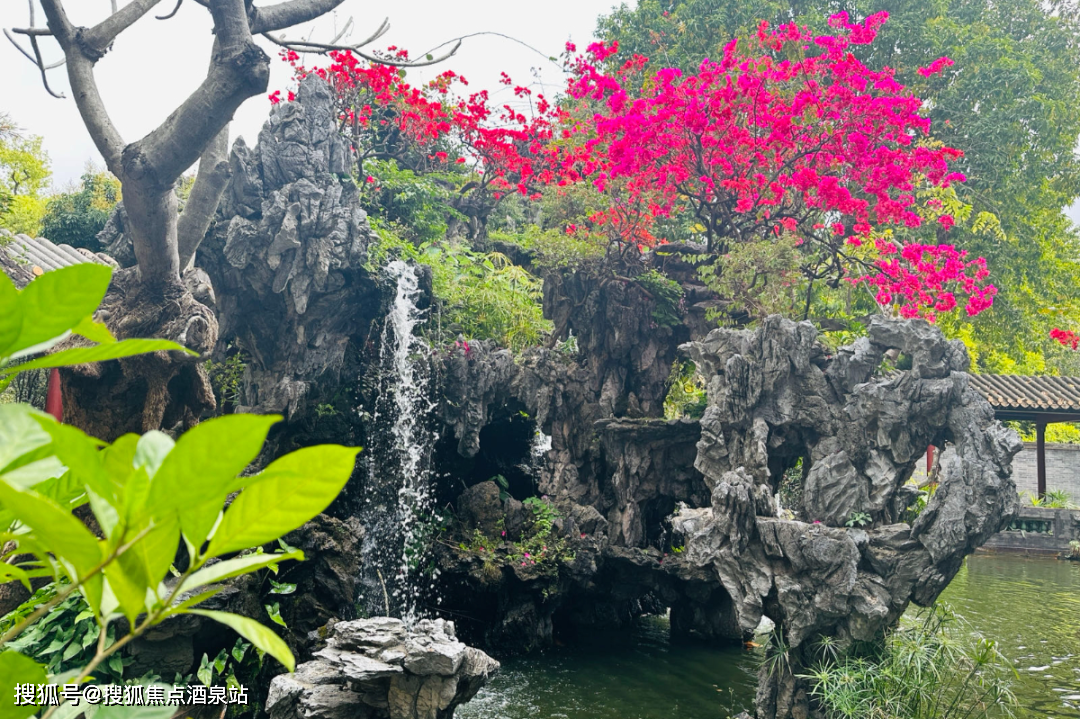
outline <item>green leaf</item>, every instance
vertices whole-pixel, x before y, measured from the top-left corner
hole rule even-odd
[[[274,602],[273,604],[266,604],[264,607],[271,619],[273,621],[283,627],[287,628],[287,625],[280,615],[280,607],[278,602]]]
[[[227,662],[228,654],[227,650],[222,649],[214,660],[213,665],[215,671],[219,674],[224,671]]]
[[[282,663],[289,672],[293,672],[295,668],[295,660],[286,643],[270,629],[250,618],[225,612],[193,609],[189,613],[206,617],[222,623],[231,628],[257,648],[268,653]]]
[[[5,354],[9,356],[14,353],[54,338],[73,328],[96,311],[106,293],[112,274],[111,268],[93,263],[86,263],[61,268],[45,273],[28,284],[19,295],[17,305],[22,315],[22,328],[16,341],[5,349]]]
[[[15,706],[15,685],[20,684],[44,684],[48,678],[44,666],[13,650],[8,650],[0,654],[0,719],[23,719],[31,716],[37,712],[37,706]]]
[[[85,338],[93,342],[103,344],[113,343],[117,341],[108,329],[104,323],[95,322],[91,316],[87,316],[75,326],[72,328],[72,332]]]
[[[67,466],[77,480],[87,485],[100,495],[112,501],[116,496],[116,488],[103,467],[102,442],[91,437],[75,427],[59,423],[51,416],[40,414],[34,417],[39,426],[52,440],[52,450],[61,461]]]
[[[0,374],[15,374],[33,369],[60,367],[111,360],[159,351],[180,351],[196,357],[196,353],[176,343],[167,340],[145,339],[127,339],[117,342],[62,350],[34,360],[0,369]]]
[[[0,359],[11,354],[8,350],[18,337],[21,331],[22,323],[22,313],[18,306],[18,300],[19,294],[13,283],[4,272],[0,272]]]
[[[270,582],[273,588],[269,593],[271,594],[288,595],[293,594],[298,586],[294,583],[289,583],[277,582],[271,578]]]
[[[134,458],[134,467],[145,467],[149,477],[153,478],[167,456],[175,446],[174,440],[163,432],[154,430],[141,436],[138,441]]]
[[[0,479],[0,502],[22,522],[30,528],[35,536],[53,552],[71,563],[76,569],[81,579],[101,562],[102,556],[98,542],[81,521],[74,517],[70,512],[32,490],[18,490]]]
[[[213,678],[213,668],[209,660],[208,655],[204,653],[201,660],[199,668],[196,673],[198,680],[205,686],[210,686]]]
[[[148,503],[155,514],[178,511],[185,536],[197,547],[202,544],[221,510],[225,497],[243,484],[237,477],[258,456],[270,427],[282,418],[276,415],[255,415],[233,414],[203,422],[182,435],[162,462],[152,481]]]
[[[3,471],[20,458],[34,450],[48,445],[51,441],[50,437],[34,419],[41,414],[28,405],[13,403],[0,405],[0,471]]]
[[[207,555],[216,556],[271,542],[302,525],[324,510],[337,496],[352,474],[359,448],[350,448],[337,445],[320,445],[297,450],[271,463],[231,504],[214,534]]]
[[[173,516],[161,520],[144,536],[118,557],[118,562],[127,576],[136,579],[144,595],[140,600],[144,602],[146,590],[155,588],[167,575],[180,543],[180,531],[177,519]],[[130,529],[122,542],[130,541],[138,533]]]
[[[57,478],[64,475],[67,471],[67,467],[55,456],[51,456],[30,463],[13,470],[3,473],[3,479],[14,486],[23,489],[37,486],[48,480]]]
[[[288,560],[304,561],[304,554],[299,549],[286,553],[264,554],[251,554],[218,562],[205,567],[192,574],[184,584],[184,589],[188,590],[219,582],[228,578],[253,572],[273,564]]]

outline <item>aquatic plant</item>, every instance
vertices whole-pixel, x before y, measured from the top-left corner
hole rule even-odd
[[[945,603],[938,603],[906,618],[875,649],[865,656],[849,656],[837,659],[827,656],[803,678],[811,681],[811,695],[828,719],[985,719],[1012,716],[1016,701],[1011,689],[1011,679],[1017,675],[1008,660],[1001,654],[996,643],[977,634]]]

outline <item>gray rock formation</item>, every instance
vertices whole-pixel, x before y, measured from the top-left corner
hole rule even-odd
[[[796,677],[820,637],[830,636],[839,651],[879,636],[911,603],[932,603],[956,573],[964,557],[1006,525],[1019,505],[1010,462],[1020,447],[1018,436],[995,421],[990,405],[970,386],[965,348],[925,322],[874,319],[866,336],[832,354],[819,340],[813,325],[771,317],[755,330],[717,330],[682,347],[708,380],[708,405],[700,422],[610,418],[598,410],[590,369],[553,351],[535,351],[513,370],[480,353],[456,375],[475,378],[485,391],[462,401],[492,405],[516,396],[554,437],[539,489],[552,497],[562,514],[560,528],[572,551],[557,577],[533,577],[513,566],[493,573],[491,562],[444,551],[443,576],[460,579],[460,595],[479,605],[483,594],[497,592],[485,636],[505,644],[510,631],[549,636],[553,622],[616,623],[642,613],[670,607],[673,632],[742,640],[767,616],[776,623],[790,654],[792,671],[760,677],[757,715],[762,719],[807,716],[806,689]],[[510,520],[511,508],[492,487],[477,486],[463,498],[464,517],[482,531]],[[916,519],[909,509],[918,493],[907,481],[930,444],[942,448],[939,488]],[[777,497],[801,459],[801,485],[783,491],[795,501],[781,513]],[[877,372],[889,350],[910,362],[910,370]],[[457,416],[486,417],[486,408],[458,406]]]
[[[336,127],[329,84],[311,75],[301,83],[296,101],[277,105],[260,133],[258,145],[252,150],[238,138],[230,157],[231,178],[214,223],[195,260],[208,273],[216,291],[221,339],[242,349],[249,358],[241,402],[245,411],[296,413],[304,408],[316,381],[334,383],[350,340],[365,334],[379,310],[380,295],[364,267],[368,246],[376,240],[349,172],[351,160],[347,148]]]
[[[315,652],[316,659],[298,666],[295,673],[279,675],[272,680],[265,708],[271,719],[451,719],[456,707],[472,698],[500,664],[480,651],[456,640],[453,622],[421,620],[412,627],[397,619],[381,617],[336,623],[330,630],[326,647]]]

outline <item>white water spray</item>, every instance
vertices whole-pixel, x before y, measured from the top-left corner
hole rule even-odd
[[[385,274],[396,283],[396,293],[382,332],[380,355],[382,380],[373,420],[373,437],[368,455],[364,510],[361,516],[366,531],[364,542],[364,605],[369,614],[391,614],[409,621],[418,619],[434,583],[434,570],[426,571],[426,543],[433,498],[431,456],[437,435],[428,428],[434,405],[429,393],[428,346],[414,331],[424,320],[424,312],[416,306],[421,293],[416,268],[398,260],[387,265]]]

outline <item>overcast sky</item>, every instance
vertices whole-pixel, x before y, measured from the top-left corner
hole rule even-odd
[[[541,52],[536,52],[508,39],[488,35],[466,39],[456,56],[435,68],[409,70],[410,78],[425,78],[449,68],[466,76],[472,89],[488,89],[498,101],[506,91],[497,81],[502,70],[520,84],[544,83],[552,94],[562,85],[561,72],[546,59],[560,54],[569,38],[582,45],[592,37],[597,17],[620,0],[546,0],[536,3],[507,0],[395,0],[386,4],[365,0],[346,0],[334,15],[288,34],[326,40],[352,16],[357,27],[354,40],[369,36],[387,16],[392,30],[375,44],[378,48],[396,44],[418,54],[452,38],[485,31],[509,35]],[[108,109],[126,142],[134,141],[157,126],[204,78],[211,44],[209,12],[195,3],[186,1],[175,18],[160,22],[151,15],[168,13],[174,0],[163,0],[162,4],[119,37],[112,51],[97,65],[97,80]],[[4,39],[0,37],[0,105],[26,132],[42,136],[52,164],[54,189],[79,178],[89,160],[101,165],[101,158],[85,130],[68,91],[66,72],[62,67],[49,72],[51,86],[69,97],[55,100],[44,91],[37,69]],[[240,107],[232,127],[232,136],[243,135],[252,146],[270,108],[265,96],[257,96]],[[109,0],[66,0],[67,13],[76,24],[91,25],[108,12]],[[28,24],[27,5],[21,0],[0,0],[0,27],[22,27]],[[260,39],[272,57],[270,90],[290,87],[290,68],[277,58],[276,47]],[[61,56],[53,43],[46,39],[43,44],[50,60]]]

